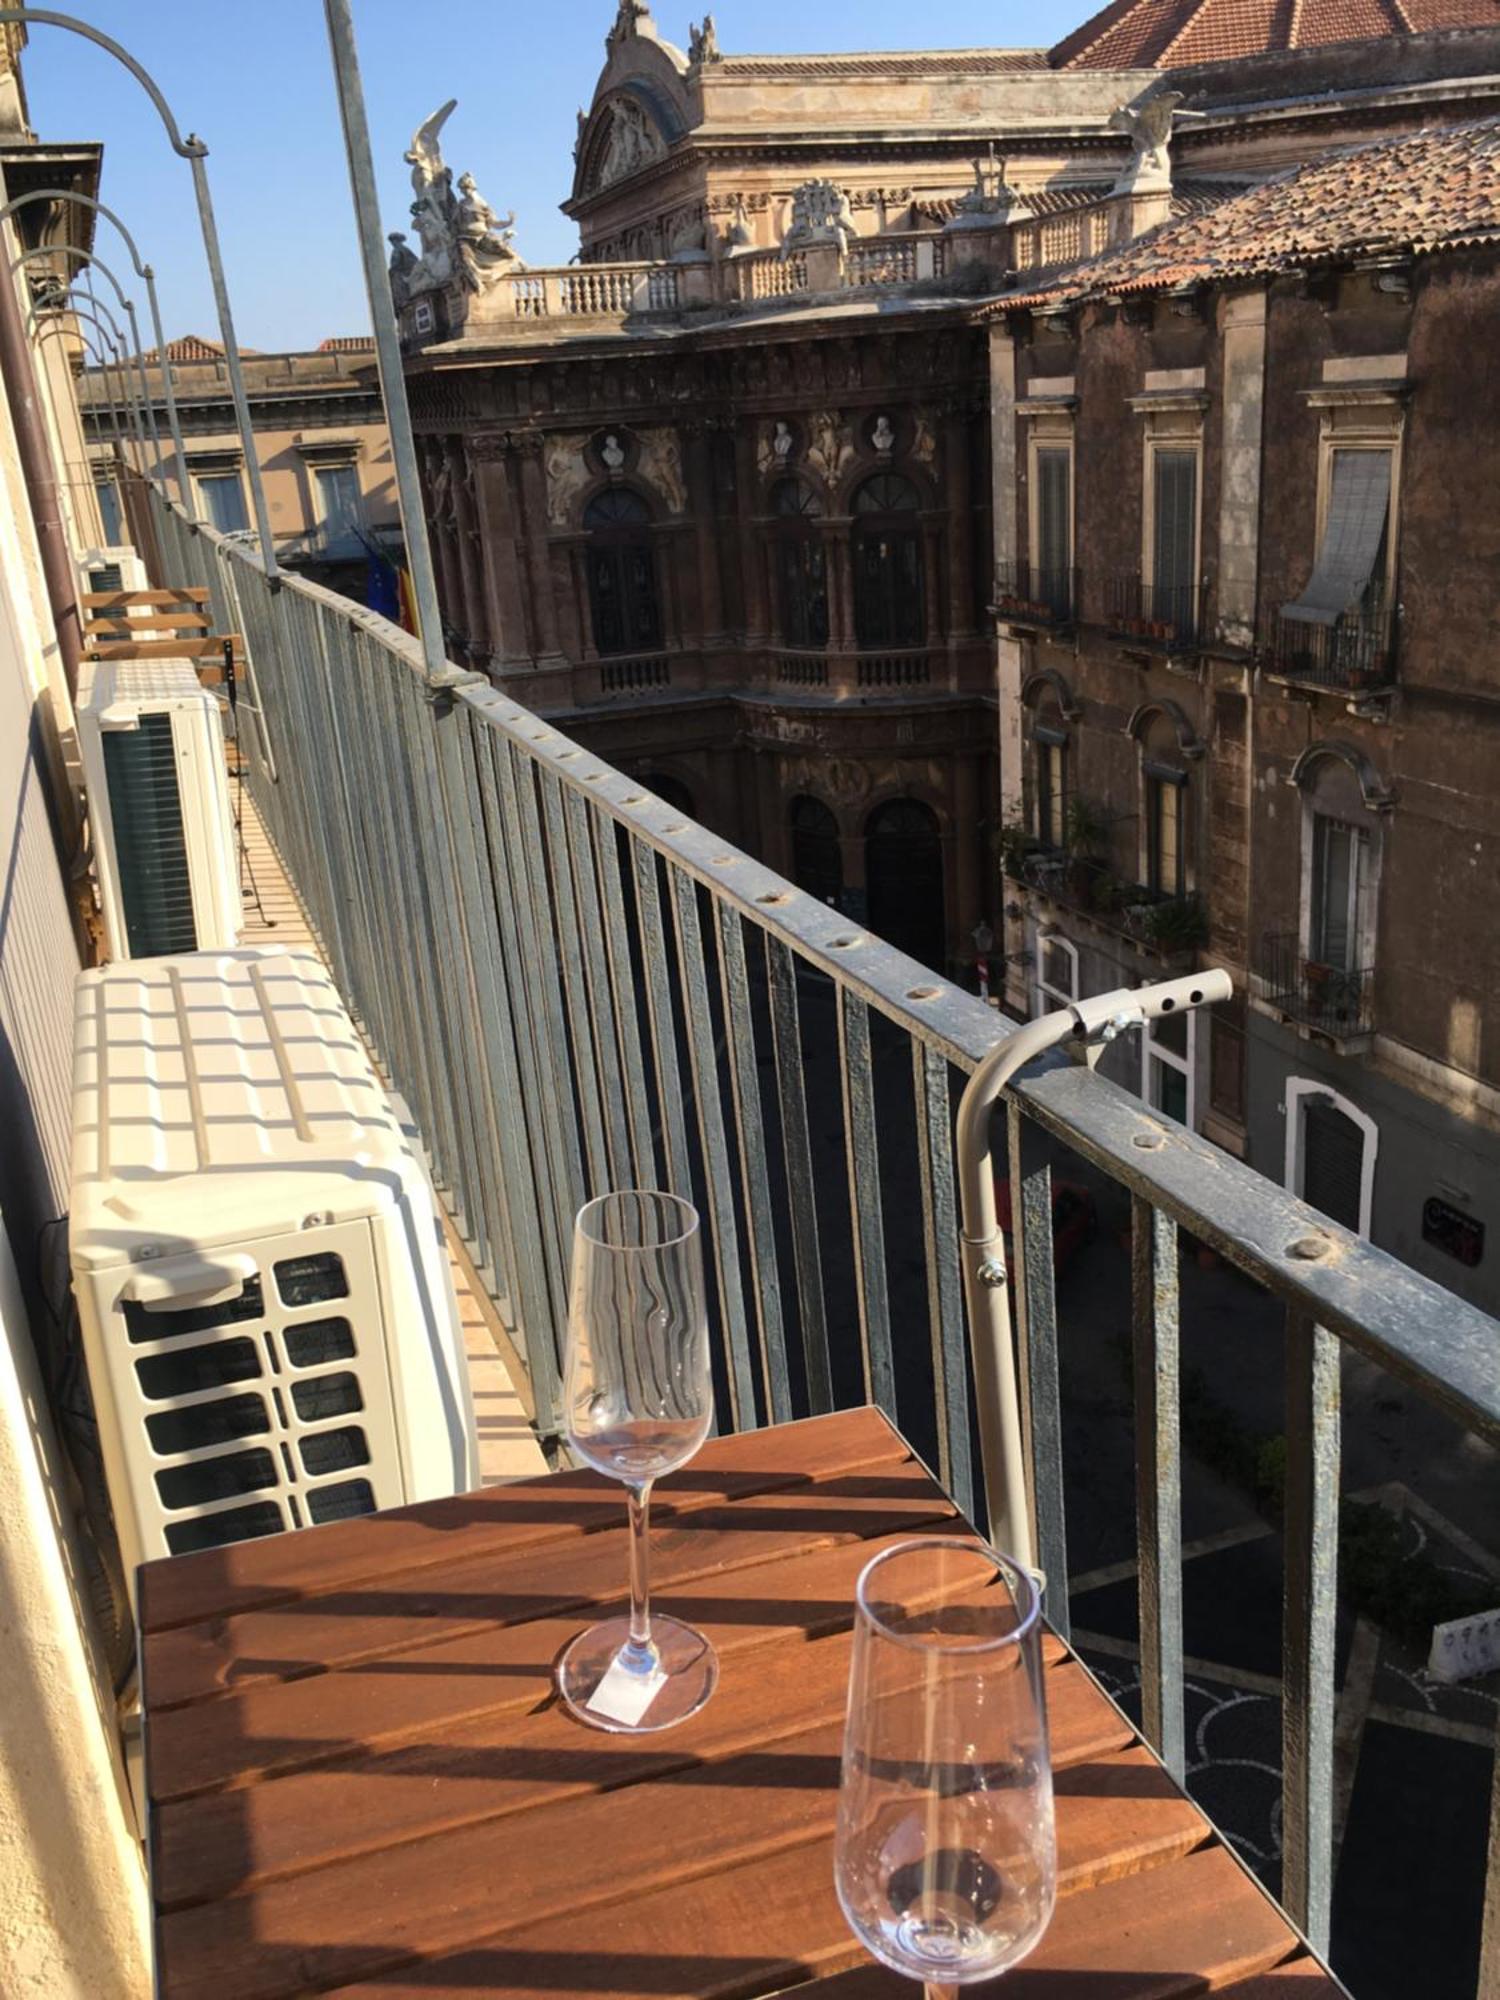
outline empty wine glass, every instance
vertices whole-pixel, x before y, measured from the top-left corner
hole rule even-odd
[[[677,1619],[649,1613],[647,1544],[649,1496],[654,1478],[688,1463],[709,1433],[712,1393],[698,1213],[689,1202],[667,1193],[626,1191],[604,1195],[583,1207],[576,1223],[564,1389],[565,1421],[570,1442],[580,1459],[626,1485],[630,1528],[631,1612],[596,1623],[573,1640],[558,1663],[557,1682],[563,1701],[582,1720],[610,1731],[642,1733],[664,1729],[694,1713],[711,1694],[717,1678],[717,1659],[707,1638]]]
[[[1055,1830],[1040,1647],[1041,1622],[1036,1584],[1020,1566],[975,1541],[926,1537],[895,1544],[868,1563],[858,1581],[835,1859],[836,1888],[845,1916],[860,1942],[888,1968],[924,1983],[930,2000],[993,1977],[1025,1958],[1046,1930],[1055,1900]]]

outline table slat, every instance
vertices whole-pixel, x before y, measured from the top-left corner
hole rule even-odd
[[[255,1608],[315,1596],[356,1583],[377,1579],[385,1586],[428,1565],[472,1556],[510,1555],[523,1545],[550,1542],[618,1524],[619,1485],[585,1470],[546,1475],[357,1519],[146,1564],[140,1572],[140,1624],[145,1635],[222,1618]],[[910,1450],[880,1411],[866,1407],[792,1424],[712,1439],[688,1467],[657,1482],[653,1504],[657,1517],[833,1477],[845,1471],[910,1458]]]

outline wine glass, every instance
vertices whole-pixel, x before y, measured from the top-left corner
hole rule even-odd
[[[1026,1570],[977,1541],[931,1537],[898,1542],[869,1562],[858,1581],[835,1856],[836,1891],[850,1927],[872,1955],[896,1972],[924,1982],[930,2000],[999,1974],[1024,1958],[1045,1932],[1055,1901],[1055,1827],[1040,1647],[1038,1588]]]
[[[648,1508],[653,1479],[690,1461],[711,1428],[712,1399],[699,1218],[690,1202],[663,1192],[622,1191],[590,1201],[576,1222],[564,1389],[565,1422],[570,1443],[581,1460],[626,1485],[630,1528],[631,1612],[596,1623],[572,1641],[558,1663],[557,1682],[564,1703],[586,1723],[616,1732],[647,1733],[677,1724],[703,1705],[717,1681],[717,1659],[707,1638],[676,1618],[650,1614],[648,1586]]]

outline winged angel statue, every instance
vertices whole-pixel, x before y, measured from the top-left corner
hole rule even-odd
[[[500,218],[479,191],[471,174],[460,175],[455,195],[453,175],[443,160],[439,137],[458,100],[450,99],[419,126],[404,157],[412,170],[412,222],[421,244],[421,256],[415,258],[402,239],[392,238],[391,281],[399,303],[416,293],[440,288],[456,280],[475,292],[498,265],[514,270],[525,268],[511,246],[515,214]]]

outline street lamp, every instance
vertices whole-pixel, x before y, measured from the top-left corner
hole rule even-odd
[[[17,196],[0,207],[0,224],[25,205],[39,201],[70,201],[88,208],[111,222],[125,243],[135,272],[144,282],[162,376],[164,398],[176,459],[176,478],[181,505],[190,518],[195,518],[186,464],[186,455],[167,352],[153,267],[143,262],[133,237],[117,213],[97,199],[79,191],[49,188],[36,190]]]
[[[262,559],[268,579],[275,588],[280,581],[268,508],[259,466],[205,164],[208,148],[196,135],[182,136],[169,105],[151,75],[123,46],[86,22],[60,12],[22,7],[0,7],[0,24],[55,26],[86,38],[119,61],[141,84],[161,119],[173,152],[190,162],[206,256],[214,293],[234,409],[248,470]]]

